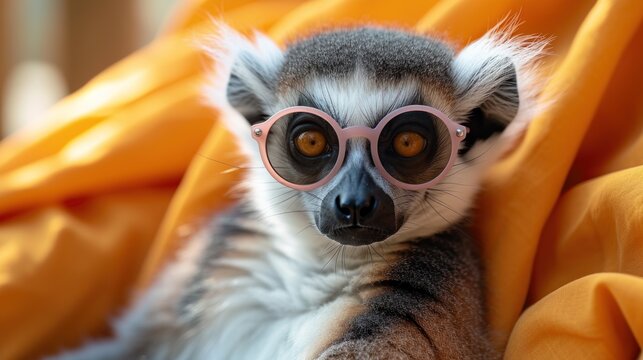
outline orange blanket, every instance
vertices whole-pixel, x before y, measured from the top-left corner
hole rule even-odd
[[[493,170],[478,204],[477,223],[488,274],[491,320],[498,347],[506,347],[507,359],[629,359],[639,356],[643,338],[643,120],[643,0],[560,1],[556,0],[518,1],[413,0],[385,1],[349,0],[229,0],[184,0],[166,31],[154,43],[104,72],[80,91],[61,102],[37,128],[27,129],[0,143],[0,359],[30,359],[63,347],[78,345],[84,336],[106,334],[107,322],[125,304],[135,288],[145,285],[191,229],[186,224],[226,204],[226,190],[240,175],[198,154],[214,154],[222,162],[238,161],[228,135],[217,122],[217,114],[203,105],[198,92],[204,81],[205,62],[192,41],[210,27],[209,13],[243,31],[254,27],[281,42],[322,25],[361,22],[374,22],[406,26],[448,37],[460,46],[479,36],[506,15],[520,13],[520,33],[553,36],[551,55],[546,58],[548,76],[544,94],[560,94],[533,122],[519,148]]]

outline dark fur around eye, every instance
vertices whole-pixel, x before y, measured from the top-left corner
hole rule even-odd
[[[481,108],[477,107],[471,111],[467,118],[465,124],[469,129],[469,133],[464,141],[464,147],[459,152],[460,155],[466,154],[475,143],[479,140],[485,140],[495,134],[501,133],[507,125],[500,122],[488,119]]]
[[[314,167],[316,163],[323,162],[334,157],[332,153],[338,151],[338,141],[334,131],[324,120],[314,115],[305,113],[297,113],[289,121],[288,128],[286,134],[289,153],[292,158],[300,164]],[[326,139],[327,144],[325,150],[318,156],[311,157],[303,155],[297,148],[295,142],[298,137],[303,133],[311,130],[320,132]]]
[[[425,160],[434,152],[437,145],[437,131],[433,120],[429,114],[418,112],[408,112],[400,115],[389,123],[382,132],[379,143],[380,155],[384,154],[392,160],[401,161],[403,166],[413,166],[414,162]],[[422,136],[426,142],[425,148],[415,156],[411,157],[403,157],[396,153],[393,148],[393,141],[396,135],[406,131],[416,133]]]

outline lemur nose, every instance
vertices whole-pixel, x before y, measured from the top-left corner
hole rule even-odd
[[[319,215],[315,217],[319,230],[325,235],[343,245],[358,246],[365,245],[384,240],[397,231],[399,226],[395,216],[395,206],[392,199],[373,179],[365,170],[356,169],[349,173],[325,195],[322,201]]]
[[[377,205],[377,201],[373,195],[367,194],[361,194],[338,194],[335,200],[335,211],[337,216],[347,222],[350,222],[354,225],[360,224],[372,216],[375,212]]]

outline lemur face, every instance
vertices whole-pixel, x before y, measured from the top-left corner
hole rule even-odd
[[[342,127],[363,126],[373,128],[391,111],[409,105],[427,105],[444,113],[452,120],[467,126],[471,131],[460,147],[453,167],[442,182],[428,189],[406,190],[386,180],[374,164],[369,141],[363,138],[348,139],[342,167],[329,182],[310,191],[291,190],[273,180],[272,184],[293,195],[289,207],[299,210],[289,215],[282,198],[261,194],[266,188],[257,183],[248,185],[258,194],[260,205],[273,210],[282,208],[280,223],[294,231],[304,212],[322,237],[344,245],[361,246],[382,242],[402,241],[433,234],[459,221],[470,207],[484,168],[494,157],[492,149],[499,135],[518,112],[519,101],[515,61],[507,50],[488,51],[483,44],[472,44],[456,56],[451,48],[438,40],[401,31],[375,28],[360,28],[322,33],[292,44],[283,51],[266,39],[261,37],[252,45],[239,38],[231,42],[237,47],[227,87],[227,100],[243,117],[242,121],[226,120],[255,164],[261,167],[258,146],[252,139],[250,125],[262,122],[282,109],[294,106],[307,106],[323,111]],[[273,126],[267,146],[273,167],[287,173],[290,181],[307,183],[324,174],[338,156],[337,137],[326,123],[308,114],[295,114]],[[444,146],[450,146],[428,115],[410,114],[382,134],[380,158],[403,180],[410,180],[435,166],[435,153],[445,153]],[[251,178],[262,178],[264,184],[270,179],[264,169],[258,169]]]

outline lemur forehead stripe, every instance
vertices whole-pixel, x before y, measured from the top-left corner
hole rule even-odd
[[[414,105],[419,104],[432,105],[436,102],[433,97],[428,100],[423,95],[420,89],[407,92],[401,92],[394,93],[392,97],[388,98],[386,103],[383,101],[370,105],[374,106],[365,106],[362,104],[355,104],[349,107],[352,116],[360,116],[364,121],[360,124],[365,126],[375,127],[386,115],[394,110],[407,105]],[[325,92],[314,94],[305,89],[298,92],[299,95],[297,103],[298,106],[306,106],[316,108],[325,112],[338,122],[341,127],[347,127],[351,125],[345,114],[346,108],[336,105],[333,95],[338,95]]]
[[[454,56],[453,50],[442,42],[428,37],[391,29],[364,27],[366,28],[339,30],[319,34],[292,44],[286,51],[283,65],[278,79],[279,87],[292,87],[310,78],[311,74],[332,77],[348,76],[359,66],[364,69],[368,75],[381,82],[398,81],[411,76],[427,81],[431,81],[436,86],[450,89],[452,85],[450,66]]]

